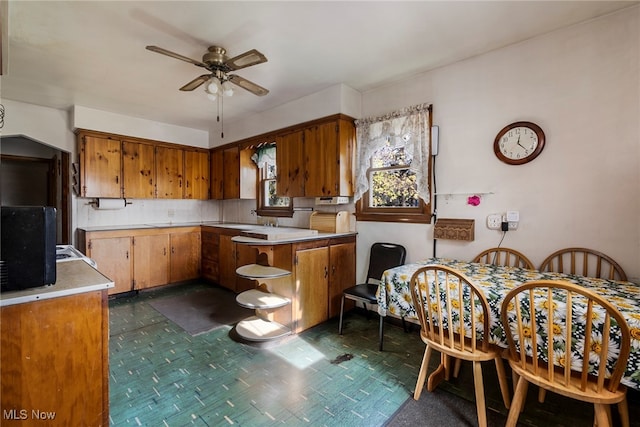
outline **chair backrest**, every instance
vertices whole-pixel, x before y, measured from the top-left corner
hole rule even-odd
[[[519,267],[534,270],[535,268],[534,264],[523,254],[516,250],[508,248],[500,248],[496,247],[485,250],[479,254],[474,258],[473,262],[477,262],[496,265],[505,266]]]
[[[463,274],[446,266],[435,265],[420,268],[413,275],[410,281],[411,296],[421,327],[421,334],[424,339],[452,350],[467,353],[482,351],[486,352],[489,348],[488,336],[491,312],[487,300],[483,292],[473,281]]]
[[[509,346],[510,358],[526,371],[526,376],[544,378],[553,384],[558,392],[562,390],[578,395],[602,391],[605,387],[610,391],[616,390],[625,371],[630,349],[630,331],[627,323],[620,312],[607,300],[588,289],[566,281],[539,280],[527,282],[511,290],[504,298],[501,308],[501,319]],[[610,378],[605,383],[605,376]]]
[[[605,279],[627,281],[626,274],[620,265],[610,257],[600,252],[585,248],[574,247],[562,249],[555,252],[548,256],[541,264],[539,270],[544,272],[545,271],[575,274],[587,277],[603,278]]]
[[[370,283],[373,281],[376,283],[380,283],[384,271],[404,264],[406,257],[406,250],[404,246],[392,243],[381,243],[380,242],[372,244],[370,251],[369,263],[366,281],[366,283]]]

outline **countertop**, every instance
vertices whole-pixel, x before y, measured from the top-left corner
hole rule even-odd
[[[357,232],[330,233],[328,232],[318,232],[318,234],[310,236],[293,238],[287,239],[289,238],[274,240],[269,240],[256,238],[245,236],[234,236],[231,240],[237,243],[255,245],[274,245],[294,243],[298,242],[342,237],[353,236],[357,235]]]
[[[60,262],[56,264],[56,283],[52,285],[30,288],[22,290],[9,291],[0,293],[0,307],[66,296],[110,288],[114,287],[114,282],[82,260],[78,259],[72,261]]]

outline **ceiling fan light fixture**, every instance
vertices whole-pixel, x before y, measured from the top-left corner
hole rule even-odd
[[[233,92],[233,87],[230,81],[227,80],[222,83],[222,92],[223,96],[231,97],[233,95],[234,91]]]
[[[205,90],[208,94],[213,95],[218,95],[221,91],[221,86],[220,82],[217,77],[212,77],[209,83],[205,86]]]

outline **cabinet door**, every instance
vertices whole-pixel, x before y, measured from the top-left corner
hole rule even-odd
[[[211,153],[210,172],[211,186],[211,199],[215,199],[218,200],[223,199],[224,195],[224,150],[212,150]]]
[[[109,392],[108,304],[105,290],[84,293],[7,306],[0,308],[1,338],[0,364],[2,368],[0,395],[2,395],[2,426],[109,426]],[[45,411],[56,419],[43,417],[41,422],[32,416],[32,411]],[[27,418],[11,417],[11,409],[20,414],[21,410],[28,411]]]
[[[223,199],[236,199],[240,198],[240,170],[239,166],[240,162],[240,155],[238,146],[223,151],[224,174],[223,181]]]
[[[251,158],[254,150],[246,149],[239,149],[237,146],[223,151],[223,171],[224,175],[223,180],[223,199],[255,199],[257,194],[256,190],[257,176],[257,166]]]
[[[339,172],[339,162],[337,146],[337,125],[334,121],[326,124],[321,124],[305,130],[305,142],[304,146],[307,169],[305,176],[305,196],[310,197],[329,196],[338,195],[338,190],[337,179]]]
[[[340,311],[341,299],[343,290],[355,285],[356,253],[356,247],[355,243],[347,243],[337,244],[329,246],[330,267],[329,286],[329,318],[339,315]],[[344,300],[346,305],[351,300]]]
[[[115,286],[109,289],[109,295],[114,294],[131,291],[132,289],[132,278],[133,268],[131,246],[131,237],[115,237],[113,238],[93,238],[89,241],[87,255],[91,258],[96,261],[98,270],[110,279],[114,281]]]
[[[184,154],[184,199],[196,199],[205,200],[209,198],[210,171],[209,156],[209,152],[191,151],[185,151]]]
[[[328,319],[328,301],[329,251],[328,247],[321,247],[296,251],[295,274],[296,300],[293,309],[293,314],[296,334]]]
[[[219,270],[219,234],[215,232],[202,230],[201,235],[201,244],[202,266],[202,276],[206,279],[219,284],[220,279]]]
[[[155,151],[153,145],[128,141],[122,141],[122,148],[123,176],[123,196],[127,198],[154,198],[155,192]]]
[[[134,238],[134,289],[143,289],[155,286],[163,285],[169,283],[169,234],[139,236]]]
[[[86,135],[81,135],[81,145],[80,149],[81,153],[81,162],[80,162],[82,186],[82,197],[99,197],[122,198],[122,190],[121,175],[122,171],[121,160],[121,141],[109,138]]]
[[[198,278],[200,275],[201,249],[200,232],[185,232],[183,233],[172,233],[170,236],[171,251],[170,256],[170,283],[173,283]]]
[[[219,273],[220,277],[219,284],[222,286],[235,292],[236,284],[236,274],[235,247],[235,243],[231,240],[233,236],[227,235],[220,235],[219,240]]]
[[[277,194],[280,196],[295,197],[301,197],[305,195],[305,165],[304,146],[303,142],[304,138],[304,131],[299,131],[284,135],[276,138],[276,148],[277,152],[276,159],[276,165],[277,173],[276,182]]]
[[[183,193],[182,184],[183,178],[183,157],[184,159],[183,150],[179,149],[164,147],[156,147],[156,197],[170,199],[183,199]]]

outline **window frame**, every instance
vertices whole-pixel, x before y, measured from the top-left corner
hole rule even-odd
[[[390,167],[378,168],[373,168],[371,165],[373,161],[373,156],[367,171],[367,175],[370,185],[370,189],[366,191],[356,203],[356,210],[355,215],[357,221],[388,222],[413,223],[432,223],[432,218],[431,203],[425,203],[422,198],[418,198],[419,202],[418,206],[414,207],[376,207],[370,206],[370,197],[372,181],[371,177],[373,171],[403,168],[408,165],[398,165]],[[433,156],[429,156],[428,165],[428,176],[432,178],[432,166]],[[430,185],[430,199],[433,199],[432,185]]]
[[[272,180],[275,181],[275,178],[269,178],[266,176],[267,172],[267,168],[258,168],[257,178],[257,186],[258,188],[256,202],[256,213],[258,216],[273,217],[285,217],[292,218],[294,213],[293,202],[293,197],[289,197],[290,205],[281,207],[267,206],[266,201],[268,196],[265,191],[266,187],[265,183]],[[277,146],[276,148],[276,157],[277,155]],[[289,196],[278,196],[281,197],[287,197]],[[273,144],[270,142],[266,144]],[[274,146],[275,148],[275,142],[273,142]]]

